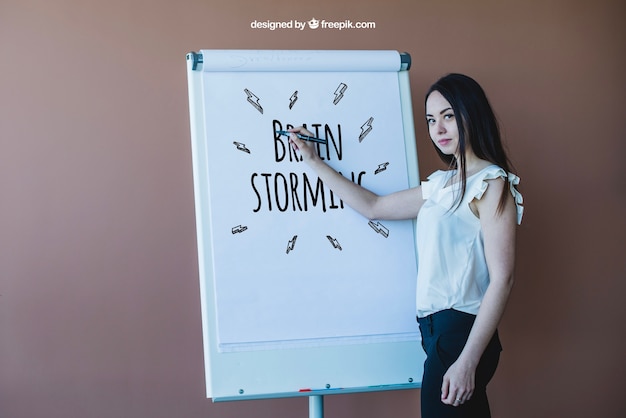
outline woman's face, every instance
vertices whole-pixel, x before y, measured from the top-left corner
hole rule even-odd
[[[428,97],[426,101],[426,119],[431,139],[441,152],[448,155],[457,153],[459,145],[459,135],[456,117],[450,104],[439,91],[433,91]]]

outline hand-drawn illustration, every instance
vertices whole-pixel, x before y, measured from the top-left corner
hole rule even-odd
[[[372,125],[374,119],[375,118],[371,117],[361,126],[361,133],[359,137],[359,142],[362,142],[363,140],[369,133],[373,128],[371,125]]]
[[[296,240],[297,239],[297,235],[294,235],[292,239],[290,240],[289,240],[287,248],[286,253],[287,254],[294,249]]]
[[[260,99],[249,90],[247,88],[243,90],[247,95],[247,101],[253,106],[262,114],[263,114],[263,109],[259,102]]]
[[[292,95],[290,98],[289,109],[291,110],[295,103],[298,99],[298,91],[296,90]]]
[[[239,150],[247,153],[250,154],[251,152],[246,146],[245,144],[235,141],[232,143],[236,146],[237,150]]]
[[[374,223],[374,221],[369,221],[368,224],[373,230],[387,238],[388,238],[389,234],[389,229],[384,226],[378,222]]]
[[[346,90],[348,86],[344,83],[340,83],[336,90],[335,91],[335,97],[332,104],[337,105],[339,101],[343,98],[345,90]]]
[[[342,249],[337,239],[334,238],[329,235],[326,235],[327,239],[329,240],[333,247],[340,250],[341,251]]]
[[[384,162],[386,163],[379,164],[378,168],[376,169],[374,173],[375,175],[386,170],[388,165],[391,164],[388,162]]]
[[[247,96],[247,101],[263,115],[264,110],[260,102],[260,98],[247,88],[243,89]],[[374,116],[367,119],[361,126],[361,131],[359,137],[359,142],[362,142],[373,129]],[[334,97],[333,104],[336,105],[342,100],[349,85],[341,81],[334,92]],[[370,227],[377,233],[386,238],[389,236],[389,229],[377,221],[369,221]],[[295,90],[289,98],[289,109],[291,110],[299,99],[299,90]],[[288,241],[286,249],[286,255],[294,250],[298,235],[293,235],[293,238]],[[325,235],[333,248],[343,251],[343,250],[338,240],[330,235]],[[301,134],[297,134],[300,139],[327,144],[327,140],[321,138],[309,137]],[[251,154],[251,150],[243,143],[236,141],[232,141],[237,150]],[[390,162],[379,163],[373,174],[377,175],[387,170]],[[242,233],[248,229],[248,226],[239,225],[232,228],[232,234]],[[290,132],[281,130],[275,132],[278,135],[290,136]]]
[[[239,225],[234,227],[233,227],[231,231],[233,235],[234,234],[241,233],[247,230],[249,228],[246,226]]]

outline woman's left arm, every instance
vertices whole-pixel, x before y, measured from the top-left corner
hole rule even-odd
[[[458,405],[470,399],[473,393],[475,385],[475,374],[476,368],[485,349],[492,337],[504,312],[509,295],[513,285],[513,276],[515,256],[515,239],[517,215],[515,202],[512,195],[508,196],[502,211],[497,211],[503,186],[508,189],[509,185],[507,181],[502,179],[487,180],[489,184],[481,199],[474,201],[480,220],[483,235],[485,256],[490,278],[490,282],[483,299],[475,321],[464,348],[456,362],[451,365],[444,377],[442,387],[442,402],[452,405]]]

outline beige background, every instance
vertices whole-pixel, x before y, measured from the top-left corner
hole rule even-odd
[[[626,340],[623,329],[626,268],[624,240],[626,124],[624,118],[626,59],[625,4],[620,0],[578,1],[333,1],[234,0],[229,2],[190,0],[0,0],[0,417],[302,417],[308,414],[307,398],[213,404],[204,397],[203,367],[186,78],[185,53],[204,48],[233,49],[396,49],[413,55],[411,74],[421,176],[441,167],[428,138],[423,119],[423,95],[430,82],[450,71],[469,73],[484,86],[502,122],[509,149],[522,182],[527,211],[518,238],[517,284],[500,328],[505,350],[490,392],[494,417],[623,417]],[[419,391],[326,396],[326,417],[419,417]],[[377,29],[343,31],[333,30],[277,31],[249,29],[253,20],[312,19],[374,21]]]

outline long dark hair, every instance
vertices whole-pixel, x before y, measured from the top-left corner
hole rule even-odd
[[[473,79],[463,74],[451,73],[441,78],[431,86],[425,97],[425,102],[433,91],[437,91],[449,102],[454,112],[459,134],[459,148],[460,162],[455,156],[442,153],[436,145],[435,148],[441,159],[452,169],[458,169],[461,176],[461,192],[457,199],[455,207],[459,206],[466,192],[467,174],[465,157],[468,141],[471,149],[477,157],[497,165],[507,172],[511,172],[511,164],[502,145],[500,130],[497,119],[482,87]],[[507,186],[502,191],[498,207],[498,213],[503,210],[509,191]]]

